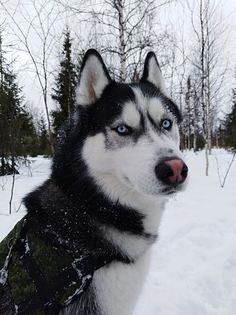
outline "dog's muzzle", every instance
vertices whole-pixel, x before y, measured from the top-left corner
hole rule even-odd
[[[186,164],[180,159],[176,158],[165,158],[160,161],[155,168],[156,175],[158,179],[159,180],[163,183],[171,187],[175,188],[181,184],[186,180],[188,172],[188,168]]]

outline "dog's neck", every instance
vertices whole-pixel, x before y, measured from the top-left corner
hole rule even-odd
[[[132,260],[135,260],[143,254],[157,238],[158,228],[160,224],[164,208],[165,203],[168,199],[165,197],[159,197],[159,198],[151,196],[143,195],[128,187],[119,181],[113,176],[109,174],[96,174],[96,184],[102,191],[102,192],[111,203],[117,206],[116,213],[118,215],[121,208],[126,209],[128,215],[130,211],[133,211],[141,217],[142,233],[132,233],[128,230],[121,231],[114,226],[105,225],[103,230],[105,238],[112,242],[114,244]],[[123,218],[124,221],[129,220],[125,215]],[[135,217],[133,221],[131,218],[131,223],[135,224]]]
[[[71,192],[65,191],[57,185],[54,181],[50,180],[37,190],[24,199],[30,215],[34,217],[51,234],[55,232],[55,237],[60,238],[70,244],[74,243],[76,248],[76,242],[83,242],[87,245],[97,246],[98,240],[103,239],[113,244],[126,254],[131,254],[130,259],[134,259],[139,256],[155,241],[163,210],[165,199],[162,198],[158,199],[142,196],[134,191],[126,189],[110,177],[108,186],[101,182],[96,184],[91,182],[83,183],[83,188],[79,183],[76,191]]]
[[[102,231],[104,238],[116,246],[120,252],[124,253],[130,260],[134,261],[144,254],[156,240],[159,226],[164,208],[164,203],[166,202],[166,198],[155,198],[152,196],[148,196],[142,195],[126,186],[115,178],[115,177],[109,174],[97,174],[92,178],[96,178],[95,186],[100,188],[100,193],[105,196],[109,203],[110,209],[108,212],[112,211],[112,215],[119,217],[120,214],[123,224],[127,223],[127,229],[122,230],[114,225],[107,224],[107,222],[103,226]],[[103,207],[103,202],[101,202],[101,207]],[[132,231],[128,228],[133,227]]]
[[[139,193],[133,189],[128,187],[115,178],[113,175],[107,174],[97,174],[96,178],[96,182],[97,186],[101,189],[104,195],[113,203],[118,203],[122,206],[135,210],[137,213],[141,214],[143,218],[144,230],[145,233],[154,235],[156,234],[163,214],[164,206],[167,201],[167,196],[161,196],[158,197],[154,196],[150,196]]]

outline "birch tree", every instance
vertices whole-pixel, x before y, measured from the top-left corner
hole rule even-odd
[[[25,53],[28,57],[30,65],[23,65],[31,72],[33,71],[38,82],[42,95],[43,102],[46,114],[48,128],[48,132],[51,149],[52,155],[54,151],[53,141],[53,137],[50,118],[49,107],[49,84],[50,78],[49,61],[55,46],[55,24],[59,14],[55,9],[53,5],[44,0],[29,0],[27,5],[20,1],[18,1],[13,11],[9,9],[8,2],[0,0],[0,7],[4,12],[7,18],[8,27],[14,36],[15,40],[14,44],[17,46],[18,52]],[[21,23],[19,23],[19,15],[21,19]]]
[[[197,141],[201,136],[201,132],[199,132],[199,123],[200,113],[199,108],[198,83],[195,79],[194,74],[193,72],[192,74],[188,76],[186,84],[185,103],[185,107],[183,111],[183,126],[184,144],[184,148],[189,150],[192,149],[197,152]]]
[[[89,43],[99,50],[103,54],[110,65],[109,69],[115,79],[122,81],[137,79],[139,77],[144,56],[147,52],[152,49],[156,51],[158,56],[161,51],[163,56],[166,55],[169,36],[167,32],[160,30],[160,26],[157,22],[158,11],[164,6],[175,0],[104,0],[103,5],[96,0],[91,0],[86,3],[87,13],[86,28],[89,24],[93,26],[90,30],[86,30],[91,39]],[[81,2],[76,3],[72,1],[68,2],[63,0],[54,0],[68,10],[78,14],[78,19],[86,10]],[[167,59],[169,59],[170,50]]]
[[[209,159],[208,155],[211,153],[212,141],[212,134],[214,122],[217,103],[217,95],[219,94],[222,87],[225,69],[224,64],[221,60],[224,43],[222,36],[224,33],[224,28],[221,21],[217,4],[211,0],[198,0],[194,2],[192,7],[189,6],[191,13],[191,18],[195,41],[192,63],[194,70],[197,73],[199,81],[199,88],[198,92],[202,115],[202,131],[205,145],[206,167],[205,172],[208,177],[209,171]]]

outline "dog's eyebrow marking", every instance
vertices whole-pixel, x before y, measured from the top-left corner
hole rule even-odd
[[[135,104],[132,102],[128,102],[130,103],[126,103],[124,106],[122,114],[122,117],[124,121],[127,125],[132,127],[135,128],[139,127],[141,118],[140,115],[139,111],[137,110]]]
[[[141,88],[136,87],[132,87],[132,89],[135,95],[136,105],[140,111],[141,112],[145,113],[146,112],[147,104],[147,98],[145,98],[145,97],[140,89]]]
[[[165,114],[166,112],[160,100],[156,98],[151,98],[149,102],[148,112],[148,116],[152,123],[155,123],[156,126],[159,121],[160,121]]]
[[[171,112],[171,115],[175,117],[178,124],[182,121],[182,117],[180,112],[176,104],[170,99],[164,95],[161,95],[161,99],[163,103],[165,106],[165,107],[170,114]]]
[[[157,122],[153,120],[153,119],[150,115],[148,111],[147,116],[147,117],[149,121],[154,128],[156,131],[156,129],[159,130],[160,130],[160,129]]]

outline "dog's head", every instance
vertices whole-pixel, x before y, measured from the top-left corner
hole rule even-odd
[[[187,167],[182,160],[182,155],[179,149],[179,135],[178,126],[181,120],[180,112],[172,100],[167,96],[158,62],[154,53],[150,52],[146,57],[143,74],[140,82],[127,84],[114,82],[111,78],[100,55],[94,50],[89,50],[86,54],[82,64],[80,81],[77,91],[77,98],[78,108],[74,116],[75,126],[80,132],[80,157],[86,165],[90,176],[103,190],[112,195],[114,191],[119,191],[124,194],[129,191],[134,191],[138,194],[152,196],[166,195],[182,188],[187,175]]]

